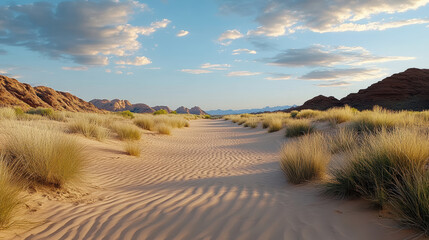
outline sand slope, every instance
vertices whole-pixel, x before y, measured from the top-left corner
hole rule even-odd
[[[277,153],[282,142],[286,141],[282,132],[268,134],[265,130],[244,128],[222,120],[199,120],[191,122],[191,128],[175,131],[173,136],[162,136],[154,134],[145,134],[141,143],[144,147],[141,158],[126,156],[119,142],[113,141],[102,143],[86,140],[90,161],[88,169],[89,180],[100,187],[94,194],[101,199],[93,203],[74,204],[61,201],[52,201],[41,209],[37,214],[40,218],[46,218],[47,222],[19,235],[15,239],[404,239],[407,233],[399,230],[392,220],[378,218],[377,211],[370,209],[366,201],[338,201],[321,197],[315,184],[295,186],[289,185],[279,169]]]

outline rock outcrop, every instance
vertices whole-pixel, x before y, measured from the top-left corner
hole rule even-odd
[[[176,112],[179,114],[190,114],[189,109],[183,106],[182,106],[178,108],[177,107]]]
[[[0,106],[17,106],[26,110],[30,108],[42,107],[47,108],[52,108],[60,111],[85,112],[103,112],[97,108],[92,104],[85,101],[67,92],[56,91],[51,88],[42,86],[34,87],[28,84],[22,83],[15,79],[0,75]]]
[[[207,115],[207,113],[200,108],[201,107],[195,106],[189,110],[190,115],[191,114],[200,115]]]
[[[94,99],[89,102],[93,104],[97,107],[104,110],[116,112],[119,111],[124,111],[128,110],[135,113],[152,113],[158,110],[164,109],[169,113],[173,111],[167,106],[159,106],[151,107],[147,105],[142,103],[132,104],[127,100],[123,100],[115,99],[111,101],[106,99]],[[191,109],[182,106],[175,111],[179,114],[186,114],[207,115],[201,108],[196,106]]]
[[[163,109],[167,111],[169,114],[172,110],[167,106],[154,106],[156,107],[152,107],[155,111],[162,110]]]
[[[326,97],[321,95],[307,101],[301,106],[285,110],[283,111],[299,110],[306,109],[325,110],[334,107],[348,105],[360,110],[371,109],[376,105],[380,106],[387,109],[396,110],[410,110],[419,111],[429,109],[429,69],[423,69],[411,68],[403,72],[395,74],[369,86],[368,88],[361,90],[357,93],[353,93],[339,100],[333,97]]]
[[[95,105],[97,107],[104,110],[116,112],[120,111],[124,111],[128,110],[132,112],[139,113],[153,113],[155,110],[145,104],[132,104],[127,100],[113,99],[115,100],[99,99],[94,99],[89,102]]]

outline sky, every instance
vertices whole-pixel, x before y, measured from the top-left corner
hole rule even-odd
[[[104,99],[126,99],[134,103],[144,103],[151,106],[166,105],[172,108],[199,106],[205,110],[254,108],[299,104],[319,94],[340,98],[364,88],[390,75],[412,67],[429,68],[429,0],[299,0],[126,0],[55,0],[51,1],[1,0],[0,5],[0,73],[35,86],[43,85],[62,91],[67,91],[87,101],[97,98]]]

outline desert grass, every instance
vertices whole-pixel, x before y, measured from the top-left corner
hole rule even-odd
[[[315,118],[322,114],[322,112],[317,110],[305,109],[300,111],[297,113],[296,118],[301,119],[306,119]]]
[[[251,118],[249,118],[245,121],[244,126],[245,127],[249,127],[254,128],[258,127],[260,121],[259,118],[253,117]]]
[[[315,129],[310,120],[304,119],[299,119],[301,120],[297,120],[289,121],[286,126],[286,137],[296,137],[312,133]]]
[[[54,114],[54,110],[52,108],[48,108],[36,107],[38,108],[28,110],[27,112],[28,114],[32,114],[44,116],[49,116]]]
[[[2,119],[13,120],[11,119],[16,119],[16,117],[17,117],[14,109],[10,108],[0,108],[0,120]]]
[[[130,155],[133,156],[137,156],[137,157],[141,155],[141,150],[142,150],[140,145],[138,141],[127,141],[124,146],[124,150]]]
[[[99,141],[103,140],[109,136],[109,133],[107,129],[96,123],[98,122],[91,121],[85,118],[77,118],[70,122],[68,127],[70,132],[74,133],[78,133],[82,134],[86,137],[90,138],[94,138]]]
[[[326,111],[323,111],[317,118],[318,120],[327,121],[328,121],[333,124],[333,125],[338,124],[352,120],[358,113],[358,110],[355,109],[348,106],[344,106],[346,107],[338,108],[332,108]]]
[[[275,132],[281,130],[283,127],[283,122],[281,118],[271,118],[269,122],[268,128],[268,132]]]
[[[155,121],[153,117],[147,116],[142,116],[140,117],[139,117],[134,120],[134,124],[143,129],[151,131],[154,130],[155,125]]]
[[[420,230],[424,235],[429,236],[429,203],[428,205],[429,197],[429,174],[427,171],[423,173],[417,172],[406,172],[399,178],[394,178],[394,189],[391,195],[390,204],[393,212],[401,223],[405,226]]]
[[[397,112],[386,110],[380,107],[375,106],[372,111],[363,111],[356,117],[351,121],[351,128],[357,131],[376,132],[382,129],[392,129],[398,127],[404,127],[417,126],[425,123],[419,119],[417,115],[406,111]]]
[[[424,172],[428,163],[429,155],[429,137],[427,133],[415,128],[396,128],[390,131],[382,130],[373,134],[369,133],[364,136],[360,147],[354,149],[347,153],[345,166],[332,170],[333,179],[326,184],[326,193],[342,198],[350,196],[360,196],[373,202],[376,206],[381,207],[385,206],[394,187],[393,180],[399,178],[405,172],[418,173]]]
[[[172,134],[171,133],[171,129],[172,130],[171,126],[170,126],[165,123],[160,123],[156,125],[156,131],[161,134],[168,135]]]
[[[346,128],[339,128],[335,135],[331,136],[328,140],[329,150],[330,148],[331,153],[345,152],[349,151],[353,149],[359,145],[359,135],[354,131],[350,130]]]
[[[304,136],[294,141],[287,143],[282,147],[280,155],[281,159],[280,162],[281,168],[286,176],[288,181],[294,184],[298,184],[303,182],[322,178],[326,171],[326,169],[331,157],[330,151],[327,147],[325,137],[320,134],[316,134],[312,135]]]
[[[20,194],[21,188],[18,183],[17,185],[15,180],[14,180],[12,175],[4,160],[4,155],[0,152],[0,229],[3,229],[9,227],[13,220],[17,208],[21,202]]]
[[[52,131],[45,129],[34,128],[20,125],[4,130],[5,140],[3,147],[4,152],[8,162],[16,166],[25,178],[31,181],[54,186],[59,187],[76,177],[80,173],[84,163],[84,158],[82,152],[82,147],[74,137],[68,135],[58,131]]]
[[[111,125],[111,129],[117,134],[120,140],[140,140],[142,135],[142,134],[139,128],[134,125],[128,124],[129,123],[124,123],[116,122]]]

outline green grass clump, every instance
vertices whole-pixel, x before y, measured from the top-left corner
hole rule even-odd
[[[293,109],[290,113],[290,115],[292,118],[296,118],[299,112],[300,111],[294,110]]]
[[[423,172],[428,163],[429,155],[429,147],[428,134],[416,129],[395,128],[391,131],[382,130],[374,134],[368,134],[363,137],[361,146],[348,152],[346,157],[347,163],[345,166],[333,170],[333,179],[326,184],[326,193],[342,198],[350,196],[361,196],[373,202],[376,206],[383,207],[390,199],[390,195],[394,189],[394,179],[401,179],[402,173],[411,172]]]
[[[163,109],[161,109],[156,111],[152,114],[155,115],[161,115],[168,114],[167,110]],[[176,113],[177,115],[177,112]]]
[[[27,113],[30,114],[45,116],[50,116],[54,114],[54,110],[51,108],[45,108],[39,107],[37,108],[28,110]]]
[[[21,201],[19,196],[20,194],[20,187],[13,183],[13,177],[6,165],[3,158],[4,156],[0,153],[0,229],[6,228],[10,225],[12,221],[17,208]]]
[[[394,189],[391,195],[390,205],[393,212],[401,223],[406,226],[419,230],[428,237],[429,235],[429,173],[426,171],[425,173],[413,172],[406,172],[398,178],[394,178]]]
[[[154,118],[152,117],[140,117],[134,120],[134,124],[135,124],[139,127],[146,130],[152,131],[154,129],[155,123]]]
[[[118,135],[119,139],[124,140],[140,140],[142,134],[139,128],[134,125],[123,123],[114,123],[113,125],[112,123],[111,129]]]
[[[133,119],[135,117],[133,112],[132,112],[128,110],[125,111],[117,112],[117,114],[125,118],[128,118]]]
[[[70,132],[74,133],[78,133],[82,134],[86,137],[90,138],[94,138],[99,141],[103,140],[109,136],[107,129],[106,129],[94,122],[92,122],[84,118],[77,118],[70,122],[68,127]]]
[[[284,144],[280,154],[281,159],[280,162],[281,167],[289,182],[296,184],[315,179],[319,179],[325,174],[327,166],[330,160],[331,155],[326,145],[325,138],[319,134],[315,134],[302,137],[292,142]]]
[[[141,147],[139,143],[140,142],[131,141],[127,141],[124,146],[125,151],[130,155],[133,156],[140,156],[141,152]]]
[[[82,147],[75,138],[60,132],[22,126],[18,126],[5,132],[5,140],[3,148],[4,152],[9,163],[15,165],[26,178],[32,181],[44,184],[53,185],[58,187],[77,176],[80,172],[84,163],[84,158],[82,152]]]
[[[296,120],[288,122],[288,123],[286,126],[286,137],[295,137],[300,136],[314,132],[315,129],[311,122],[311,121],[303,119],[301,120]]]

